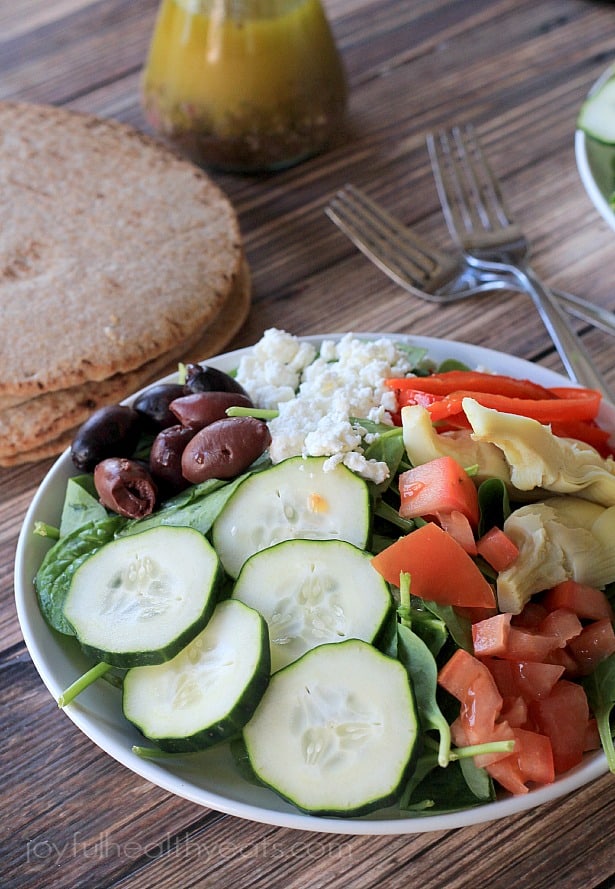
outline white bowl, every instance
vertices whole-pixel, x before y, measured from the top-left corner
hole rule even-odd
[[[575,133],[575,152],[577,167],[581,180],[589,197],[601,217],[615,230],[615,213],[609,204],[609,198],[614,189],[615,177],[614,165],[615,159],[615,147],[603,144],[589,137],[582,131],[577,129]],[[596,91],[611,77],[615,76],[615,64],[607,69],[590,90],[589,96]]]
[[[506,796],[494,802],[463,811],[432,816],[411,814],[388,809],[357,819],[329,819],[303,814],[268,790],[249,783],[241,777],[235,767],[227,744],[199,756],[155,761],[142,758],[132,752],[133,745],[142,743],[143,739],[123,717],[120,691],[102,680],[84,691],[64,712],[82,732],[113,758],[143,778],[183,798],[213,809],[250,820],[296,829],[346,834],[405,834],[456,828],[517,814],[565,795],[608,772],[607,761],[601,751],[587,755],[582,764],[551,784],[519,796]],[[74,638],[63,636],[51,630],[40,613],[32,581],[50,542],[32,532],[36,521],[58,524],[67,479],[75,473],[68,450],[55,463],[42,483],[27,512],[20,534],[16,553],[15,580],[16,607],[24,639],[35,666],[54,699],[91,665],[84,656]],[[455,358],[473,367],[484,367],[520,378],[529,378],[542,385],[570,385],[570,381],[553,371],[502,353],[458,342],[390,334],[393,339],[426,348],[434,361]],[[246,349],[206,360],[208,364],[228,372],[236,367]],[[615,408],[605,405],[604,421],[615,430]],[[317,343],[337,335],[322,335],[305,338]],[[384,334],[356,334],[374,339]]]

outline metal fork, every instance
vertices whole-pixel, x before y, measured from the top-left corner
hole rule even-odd
[[[479,263],[470,265],[462,253],[445,253],[434,248],[354,185],[345,185],[329,202],[324,212],[370,260],[398,285],[415,296],[433,303],[444,304],[499,289],[526,291],[517,276],[502,272],[482,271]],[[615,314],[575,295],[558,290],[553,291],[569,313],[592,324],[611,335],[615,335]]]
[[[499,185],[486,160],[472,125],[463,128],[455,127],[451,131],[427,136],[427,144],[439,196],[448,226],[462,247],[471,265],[479,261],[482,268],[496,272],[498,268],[503,272],[517,277],[521,286],[531,297],[553,341],[570,377],[582,385],[599,390],[608,397],[608,390],[584,345],[573,329],[568,318],[550,290],[542,283],[527,262],[529,245],[521,229],[512,219],[504,203]]]

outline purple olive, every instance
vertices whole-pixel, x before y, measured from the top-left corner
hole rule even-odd
[[[142,464],[130,459],[113,457],[102,461],[94,468],[94,483],[101,502],[107,508],[123,516],[130,518],[142,518],[152,513],[156,504],[157,488],[150,474]]]
[[[149,460],[150,470],[155,479],[163,484],[169,493],[177,492],[186,487],[189,483],[182,474],[181,466],[182,454],[186,445],[194,436],[197,430],[177,424],[160,431],[152,444]]]
[[[236,392],[245,396],[249,397],[244,388],[230,375],[213,367],[196,364],[188,364],[186,368],[186,389],[190,392],[214,391],[215,392]]]
[[[131,407],[123,405],[111,405],[99,409],[84,422],[77,432],[71,447],[71,454],[74,465],[82,471],[91,472],[100,461],[110,457],[130,457],[138,444],[142,429],[142,422],[139,413]]]
[[[225,418],[227,407],[238,406],[249,408],[254,406],[249,398],[239,393],[227,392],[212,392],[191,393],[171,401],[170,410],[182,425],[198,430],[217,420]]]
[[[227,418],[216,421],[200,430],[185,447],[182,457],[182,472],[185,478],[192,483],[197,483],[213,478],[224,479],[233,478],[249,467],[266,449],[272,440],[267,423],[252,417]]]
[[[133,403],[133,408],[143,416],[145,426],[154,431],[163,429],[176,423],[176,418],[169,408],[169,403],[185,394],[184,385],[171,383],[160,383],[146,389]]]

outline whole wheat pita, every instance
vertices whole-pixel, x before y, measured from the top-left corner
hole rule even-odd
[[[65,389],[132,371],[159,357],[207,327],[219,314],[238,276],[243,256],[238,220],[229,200],[204,172],[127,125],[57,108],[19,103],[0,103],[0,326],[3,332],[0,354],[0,396],[5,405],[46,392]]]
[[[175,370],[179,361],[189,362],[203,360],[220,352],[239,330],[249,314],[251,296],[249,270],[244,261],[233,288],[218,315],[204,331],[170,352],[126,374],[118,374],[106,380],[86,383],[82,385],[41,395],[0,412],[0,467],[13,466],[57,455],[69,445],[78,427],[97,408],[120,401],[143,386]]]

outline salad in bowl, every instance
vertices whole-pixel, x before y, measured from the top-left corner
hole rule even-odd
[[[516,812],[565,793],[615,766],[609,716],[615,697],[615,639],[611,596],[615,579],[615,466],[610,438],[615,415],[595,391],[574,387],[556,373],[476,347],[425,339],[373,334],[302,338],[270,329],[256,346],[205,365],[190,365],[123,405],[104,409],[85,424],[34,500],[20,536],[16,565],[17,605],[26,643],[49,690],[84,732],[131,769],[187,798],[237,815],[287,826],[339,832],[409,832],[459,826]]]

